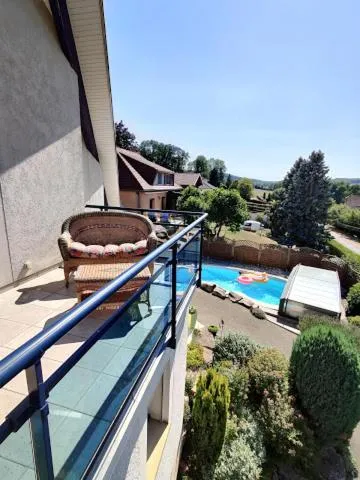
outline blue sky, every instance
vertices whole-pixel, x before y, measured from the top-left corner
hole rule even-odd
[[[104,0],[115,121],[122,119],[139,140],[154,139],[179,146],[189,152],[192,158],[199,154],[224,159],[229,172],[242,176],[272,180],[281,179],[299,155],[307,156],[314,149],[323,149],[332,177],[360,177],[360,0],[222,0],[151,0]]]

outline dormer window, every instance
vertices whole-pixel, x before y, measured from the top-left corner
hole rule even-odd
[[[174,184],[173,175],[171,174],[161,173],[157,173],[154,184],[159,185],[172,185]]]

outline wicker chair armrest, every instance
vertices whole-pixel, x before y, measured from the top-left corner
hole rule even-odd
[[[58,243],[59,247],[62,257],[64,260],[68,260],[70,258],[69,251],[70,245],[72,242],[72,238],[69,231],[66,231],[62,233],[58,239]]]
[[[147,239],[147,243],[148,251],[150,252],[157,248],[158,244],[159,244],[158,239],[158,238],[156,235],[155,231],[152,231],[149,235]]]

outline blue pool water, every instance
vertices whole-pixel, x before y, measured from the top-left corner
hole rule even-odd
[[[239,270],[213,265],[208,265],[204,264],[202,272],[202,280],[205,282],[215,283],[219,286],[227,290],[242,293],[255,300],[273,305],[278,306],[282,292],[287,281],[280,279],[269,276],[269,280],[265,283],[255,282],[247,285],[236,282],[239,275]]]

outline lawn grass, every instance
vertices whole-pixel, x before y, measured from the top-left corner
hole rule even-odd
[[[241,230],[236,232],[232,232],[229,230],[224,228],[220,236],[225,238],[229,240],[238,241],[244,240],[253,242],[261,244],[277,244],[276,241],[268,237],[269,230],[264,229],[261,234],[258,232],[252,232]]]

